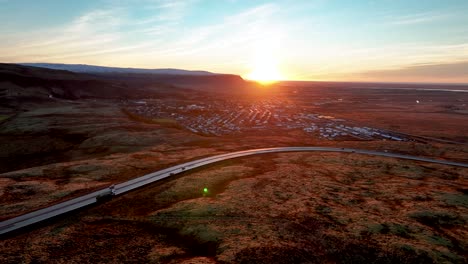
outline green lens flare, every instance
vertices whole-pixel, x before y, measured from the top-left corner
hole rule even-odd
[[[203,190],[205,194],[206,193],[208,192],[208,188],[205,187]]]

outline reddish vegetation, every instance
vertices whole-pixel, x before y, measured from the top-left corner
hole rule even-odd
[[[365,125],[402,132],[414,135],[438,138],[468,143],[468,122],[466,122],[468,111],[468,92],[459,92],[425,91],[398,89],[386,90],[372,89],[342,90],[331,89],[326,91],[323,95],[332,98],[340,98],[340,101],[333,101],[320,107],[320,111],[326,114],[335,116],[346,119],[353,120]]]
[[[221,163],[179,175],[109,201],[14,234],[0,241],[0,263],[86,262],[189,263],[292,263],[299,262],[322,263],[428,263],[435,262],[466,263],[468,250],[467,169],[353,154],[309,153],[287,153],[250,157]],[[286,87],[275,87],[235,95],[236,100],[254,105],[269,100],[277,100],[292,116],[298,111],[330,116],[364,126],[374,127],[409,134],[410,141],[359,140],[347,138],[326,140],[299,128],[286,129],[270,127],[265,130],[250,130],[218,137],[195,134],[171,121],[154,119],[123,111],[130,104],[121,100],[95,98],[71,101],[60,99],[49,100],[46,93],[33,93],[35,88],[26,88],[8,84],[7,88],[19,92],[1,107],[2,171],[0,178],[0,216],[4,219],[189,160],[244,149],[279,146],[327,146],[369,149],[452,160],[468,163],[466,93],[345,88],[336,84],[315,84],[307,88],[296,84]],[[165,94],[157,90],[174,104],[189,105],[201,100],[221,102],[231,99],[233,94],[211,94],[208,100],[198,92],[180,90]]]
[[[364,260],[377,263],[404,263],[442,261],[458,262],[463,260],[466,250],[466,201],[464,195],[468,173],[466,169],[369,157],[353,154],[324,154],[290,153],[246,158],[217,165],[153,185],[82,212],[77,217],[71,216],[52,224],[3,242],[3,248],[8,249],[7,260],[57,260],[92,261],[99,253],[98,261],[124,261],[176,263],[194,258],[201,262],[200,256],[208,257],[213,261],[233,263],[266,263],[270,262],[283,263],[307,261],[321,263],[325,260],[332,262],[346,262]],[[35,247],[27,255],[21,254],[26,247]],[[207,188],[210,192],[204,195],[203,188]]]

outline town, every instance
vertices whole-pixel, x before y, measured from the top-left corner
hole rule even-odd
[[[262,100],[253,102],[249,101],[217,100],[210,102],[169,101],[168,100],[154,100],[128,101],[124,103],[125,109],[139,116],[152,119],[167,119],[174,120],[179,124],[192,132],[209,136],[219,136],[249,132],[279,130],[301,130],[309,135],[328,140],[381,140],[408,141],[409,139],[398,133],[365,126],[359,126],[351,121],[310,112],[305,108],[287,104],[279,99]]]

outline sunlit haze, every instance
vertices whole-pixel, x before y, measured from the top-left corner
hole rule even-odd
[[[267,83],[277,80],[377,81],[390,82],[443,82],[468,83],[468,0],[387,1],[342,1],[334,0],[274,1],[242,1],[238,0],[214,1],[188,0],[123,0],[119,1],[101,0],[66,1],[58,0],[31,1],[17,0],[0,0],[2,22],[0,26],[0,62],[41,62],[87,64],[120,67],[155,68],[175,68],[237,74],[245,78]]]
[[[0,263],[123,263],[131,261],[137,263],[321,263],[467,263],[468,125],[468,0],[4,0],[0,0],[0,239]]]
[[[251,68],[250,72],[244,77],[248,79],[257,81],[263,84],[268,84],[273,83],[280,80],[286,79],[281,72],[279,68],[279,59],[280,59],[279,55],[281,51],[276,47],[274,39],[268,41],[264,41],[257,43],[257,47],[250,59],[249,64]]]

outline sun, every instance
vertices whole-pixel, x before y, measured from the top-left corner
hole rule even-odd
[[[272,84],[278,81],[283,79],[283,76],[279,70],[278,63],[274,57],[267,54],[262,55],[257,57],[253,65],[252,70],[247,76],[247,79],[252,80],[264,85]]]

